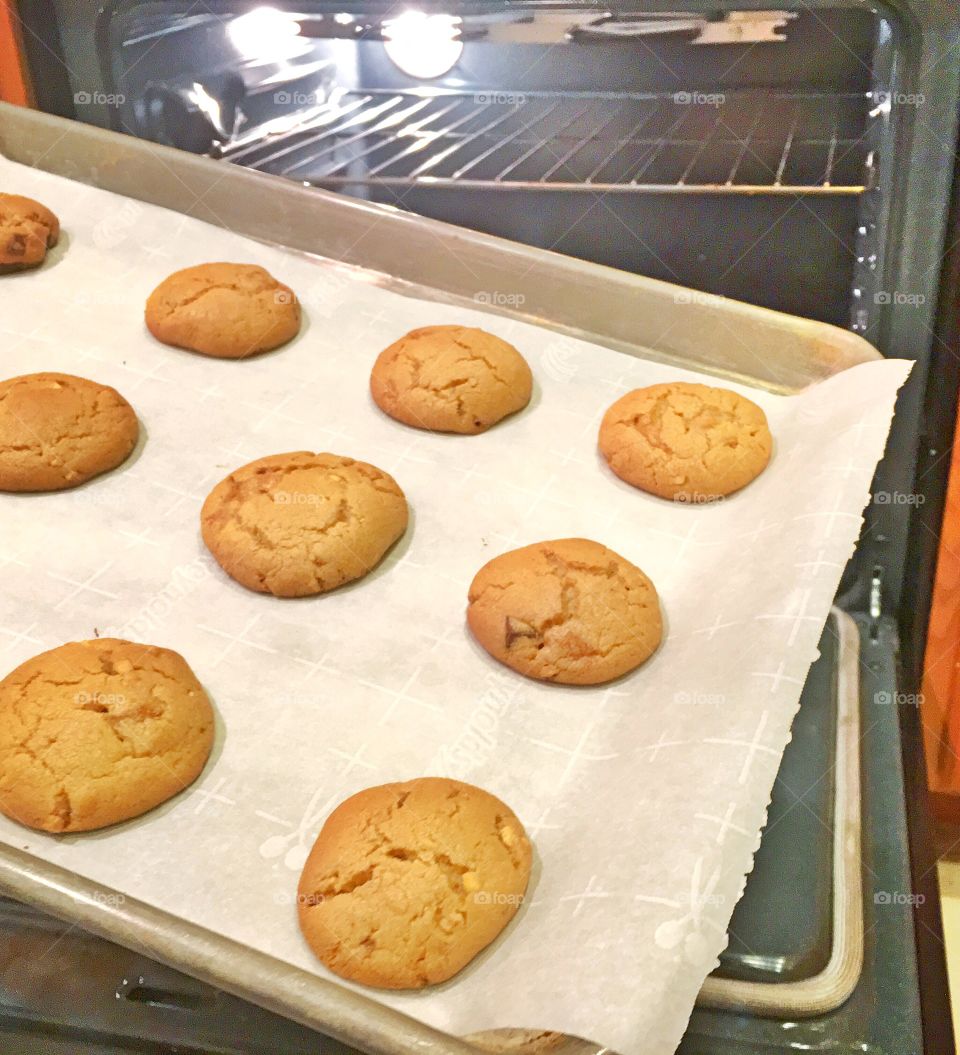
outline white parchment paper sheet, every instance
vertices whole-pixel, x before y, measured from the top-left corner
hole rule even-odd
[[[630,388],[664,380],[703,378],[483,313],[407,299],[304,258],[165,211],[0,160],[0,187],[38,197],[60,215],[66,236],[43,270],[0,279],[3,376],[45,370],[72,372],[114,385],[134,404],[146,441],[125,467],[72,492],[0,498],[2,670],[68,640],[115,632],[182,651],[220,712],[212,763],[191,791],[140,820],[97,834],[48,838],[0,818],[0,839],[302,967],[321,972],[296,927],[294,898],[299,868],[325,816],[339,800],[369,784],[441,773],[479,784],[507,800],[536,843],[537,864],[527,901],[506,934],[451,984],[420,994],[371,994],[454,1034],[501,1026],[550,1028],[593,1039],[627,1055],[667,1055],[677,1047],[702,980],[714,965],[755,847],[801,688],[843,568],[855,545],[874,467],[882,453],[896,395],[910,364],[890,361],[859,366],[791,398],[748,391],[769,416],[777,447],[770,468],[741,494],[713,506],[685,507],[644,495],[613,478],[594,451],[598,420],[611,401]],[[327,450],[371,461],[395,475],[412,505],[411,528],[379,569],[358,584],[319,598],[291,602],[250,593],[223,575],[202,547],[197,516],[205,493],[229,471],[259,456],[298,449]],[[516,545],[566,536],[594,537],[641,566],[659,587],[668,633],[653,661],[613,686],[581,689],[535,684],[499,666],[471,642],[463,622],[467,585],[484,561]],[[413,326],[445,322],[479,324],[515,343],[532,363],[537,391],[528,410],[479,437],[449,437],[408,429],[382,415],[368,398],[368,373],[378,351]],[[143,301],[167,272],[209,259],[260,263],[294,288],[305,302],[306,323],[295,344],[249,362],[220,362],[155,344],[142,325]]]

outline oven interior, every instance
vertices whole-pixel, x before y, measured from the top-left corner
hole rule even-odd
[[[891,142],[890,26],[870,11],[736,12],[710,17],[533,4],[475,5],[456,14],[418,12],[373,4],[231,9],[154,1],[113,6],[98,24],[99,55],[108,115],[117,130],[631,271],[870,332],[883,237],[880,202],[883,146]]]
[[[880,8],[805,4],[794,10],[653,11],[627,4],[614,8],[521,0],[410,6],[365,2],[248,4],[237,0],[113,0],[101,8],[85,0],[49,0],[55,13],[78,118],[125,133],[626,270],[851,328],[890,353],[922,355],[886,344],[886,331],[910,306],[893,276],[899,187],[915,115],[923,102],[900,77],[903,54],[898,26]],[[7,965],[19,981],[0,990],[0,1031],[75,1023],[75,1051],[128,1051],[138,1037],[147,1050],[259,1052],[316,1050],[317,1036],[133,954],[9,904],[0,925],[10,936]],[[910,887],[896,715],[864,723],[866,962],[862,984],[844,1008],[805,1023],[698,1009],[681,1051],[696,1055],[725,1051],[768,1053],[797,1049],[918,1053],[921,1031],[911,910],[876,910],[872,892]],[[830,771],[836,643],[828,625],[774,793],[770,822],[719,971],[723,976],[758,981],[805,977],[822,968],[831,946],[830,784],[808,776]],[[864,706],[895,683],[895,631],[878,619],[879,608],[862,618]],[[860,552],[846,572],[839,596],[863,611],[878,574],[873,554]],[[53,941],[56,959],[30,951]],[[48,1029],[40,1051],[58,1051]],[[16,1051],[34,1051],[19,1033]],[[510,290],[485,291],[491,303]]]

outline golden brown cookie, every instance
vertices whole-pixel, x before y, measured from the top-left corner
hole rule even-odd
[[[305,864],[298,887],[298,916],[304,936],[317,957],[334,973],[357,983],[391,989],[412,989],[447,981],[499,935],[518,910],[529,881],[532,856],[530,843],[519,820],[503,802],[482,789],[450,779],[428,777],[370,788],[348,798],[328,817]]]
[[[681,382],[655,385],[629,392],[609,408],[600,425],[599,446],[611,469],[625,481],[652,494],[682,502],[705,503],[725,496],[749,484],[768,464],[773,446],[764,411],[748,399],[728,389]]]
[[[469,587],[467,622],[477,641],[497,660],[529,677],[566,684],[592,685],[612,680],[641,665],[657,648],[662,638],[662,619],[657,592],[648,577],[628,560],[595,541],[575,538],[541,542],[504,553],[482,567]]]
[[[134,449],[139,435],[139,424],[134,410],[115,389],[83,378],[57,373],[39,373],[12,378],[0,383],[0,491],[51,491],[73,487],[122,463]]]
[[[331,454],[300,452],[263,457],[233,472],[212,490],[201,509],[202,537],[215,558],[229,575],[250,589],[288,598],[322,593],[368,574],[404,532],[409,518],[405,496],[391,475],[367,463]]]
[[[209,699],[188,665],[178,653],[163,648],[108,638],[68,643],[29,659],[0,681],[0,811],[20,824],[52,832],[81,831],[100,828],[141,815],[182,791],[200,774],[211,751],[215,719]]]
[[[55,214],[37,201],[23,196],[0,193],[0,271],[12,271],[37,266],[44,261],[47,250],[56,245],[59,237],[59,221]]]
[[[300,329],[300,304],[290,288],[280,283],[260,266],[228,263],[209,263],[186,268],[171,275],[156,288],[147,300],[145,318],[148,329],[159,341],[218,358],[238,359],[276,348],[292,339]]]
[[[416,328],[385,349],[376,360],[370,379],[371,394],[378,406],[392,417],[408,425],[430,430],[466,434],[480,433],[529,404],[532,390],[532,374],[526,361],[512,345],[481,329],[450,325]]]

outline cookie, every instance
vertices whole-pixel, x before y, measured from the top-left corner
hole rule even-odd
[[[156,288],[147,300],[145,315],[146,325],[155,338],[167,344],[219,358],[239,359],[276,348],[292,339],[300,329],[300,304],[290,288],[280,283],[260,266],[228,263],[209,263],[186,268],[171,275]]]
[[[212,748],[215,719],[209,699],[188,665],[178,653],[164,648],[107,638],[67,643],[29,659],[0,681],[0,812],[26,826],[52,832],[75,832],[101,828],[141,815],[182,791],[200,775]]]
[[[250,589],[285,598],[319,594],[366,575],[403,534],[408,523],[408,508],[403,492],[391,476],[370,464],[335,455],[300,451],[261,458],[233,472],[212,490],[201,509],[202,539],[226,573]]]
[[[37,266],[43,262],[48,249],[56,245],[59,237],[59,221],[55,214],[38,202],[30,198],[12,194],[0,193],[0,271],[14,271]]]
[[[574,538],[535,543],[500,555],[482,567],[469,586],[467,620],[474,637],[494,658],[528,677],[565,684],[590,685],[610,681],[638,667],[655,652],[662,638],[662,620],[658,595],[648,576],[619,554],[592,540]]]
[[[135,448],[139,434],[139,424],[134,410],[115,389],[80,377],[57,373],[40,373],[20,376],[0,382],[0,491],[23,492],[51,491],[74,487],[121,464]]]
[[[370,384],[373,399],[388,415],[405,424],[434,431],[468,434],[480,433],[529,404],[532,390],[532,374],[526,361],[510,343],[480,329],[451,325],[417,328],[385,349],[378,357],[371,373]]]
[[[724,497],[746,486],[767,467],[772,451],[772,439],[763,410],[748,399],[731,390],[681,382],[655,385],[629,392],[607,409],[600,426],[599,448],[613,471],[623,480],[647,492],[681,502],[704,503]]]
[[[331,971],[353,982],[390,989],[413,989],[443,982],[455,975],[498,936],[519,908],[528,884],[532,857],[531,846],[520,822],[505,804],[484,790],[455,780],[428,777],[366,789],[343,802],[327,819],[306,862],[298,886],[299,923],[310,948]]]

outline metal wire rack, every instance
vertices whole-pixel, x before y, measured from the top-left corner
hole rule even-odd
[[[468,187],[556,190],[844,194],[858,194],[867,187],[870,159],[865,134],[871,98],[865,94],[810,94],[743,90],[728,93],[683,91],[667,94],[533,93],[420,89],[416,91],[333,90],[324,101],[291,118],[284,130],[246,144],[226,145],[220,155],[237,163],[327,187],[358,185]]]

